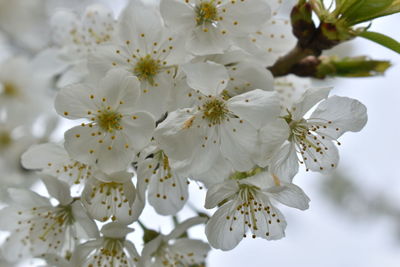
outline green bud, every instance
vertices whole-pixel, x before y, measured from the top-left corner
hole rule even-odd
[[[293,34],[298,38],[300,44],[305,46],[311,39],[314,35],[316,27],[312,19],[312,8],[310,3],[305,0],[299,0],[297,4],[293,8],[291,12],[291,22],[293,30]]]
[[[338,59],[340,58],[334,56],[330,57],[321,57],[321,62],[317,68],[316,72],[315,77],[320,78],[325,78],[326,76],[343,77],[369,77],[373,76],[382,75],[391,65],[391,63],[387,61],[372,60],[366,57],[357,57],[351,58],[347,57],[342,59]]]

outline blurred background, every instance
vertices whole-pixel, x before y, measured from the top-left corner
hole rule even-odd
[[[359,133],[347,133],[341,139],[340,155],[341,161],[336,172],[326,176],[305,172],[303,168],[294,181],[307,193],[311,200],[311,208],[304,212],[282,207],[288,223],[285,239],[270,242],[260,239],[244,239],[235,250],[227,252],[213,250],[208,259],[208,267],[228,266],[233,267],[259,267],[279,265],[285,267],[373,267],[377,266],[392,267],[400,267],[400,55],[366,40],[358,39],[337,47],[332,53],[344,56],[355,56],[366,55],[375,59],[390,60],[394,66],[381,77],[352,79],[346,78],[324,81],[334,87],[332,94],[356,98],[367,106],[369,119],[367,126]],[[0,0],[0,62],[11,55],[19,55],[23,49],[33,54],[46,44],[49,34],[46,27],[35,28],[21,17],[32,16],[39,26],[47,24],[46,15],[56,6],[83,7],[95,2],[103,2],[113,8],[117,15],[126,1],[122,0],[86,1],[72,0],[68,1],[54,0],[44,10],[40,5],[45,1],[22,1]],[[375,20],[370,30],[384,33],[400,41],[400,14]],[[203,211],[205,190],[200,189],[201,185],[192,182],[190,205],[177,215],[181,220],[194,214],[196,210]],[[153,228],[167,234],[173,225],[171,218],[160,216],[149,206],[144,213],[142,222]],[[136,231],[130,236],[140,250],[142,243],[140,227],[135,224]],[[71,126],[64,121],[59,127],[53,140],[61,140],[63,132]],[[205,239],[202,227],[197,227],[190,232],[191,236]],[[20,266],[35,266],[36,262],[27,262]],[[22,9],[14,7],[19,3],[25,3]],[[320,81],[315,81],[315,85],[320,85]]]

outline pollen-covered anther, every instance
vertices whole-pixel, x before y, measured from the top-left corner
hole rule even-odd
[[[150,83],[150,85],[154,85],[155,83],[154,79],[156,75],[160,72],[161,68],[161,63],[157,60],[153,59],[151,55],[146,55],[146,56],[139,59],[136,64],[133,70],[133,73],[137,76],[139,80],[144,80]]]
[[[216,98],[209,100],[203,104],[202,108],[203,112],[203,119],[207,120],[210,124],[217,125],[215,124],[220,124],[226,120],[229,112],[224,101],[223,101],[219,99]]]
[[[116,130],[120,130],[121,128],[120,121],[121,123],[121,114],[117,112],[109,110],[103,110],[103,111],[99,113],[95,119],[101,129],[108,132],[113,132]]]
[[[195,7],[196,19],[197,25],[202,25],[205,23],[213,23],[217,22],[219,17],[217,8],[213,1],[208,1],[210,2],[202,2],[198,5]]]

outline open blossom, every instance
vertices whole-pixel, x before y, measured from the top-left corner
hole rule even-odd
[[[56,177],[70,185],[84,183],[92,176],[93,172],[92,166],[84,164],[70,158],[64,147],[62,145],[54,143],[45,143],[31,146],[21,157],[21,162],[24,168],[28,169],[39,170],[45,173]]]
[[[77,247],[73,256],[73,262],[75,262],[76,266],[93,266],[124,267],[136,267],[139,260],[139,255],[133,243],[126,239],[126,235],[134,230],[121,223],[113,222],[103,226],[101,230],[102,236],[84,243]]]
[[[180,37],[171,33],[168,29],[164,27],[158,12],[154,7],[150,7],[140,3],[139,1],[133,1],[123,12],[120,17],[118,26],[119,42],[115,42],[115,45],[106,46],[91,54],[89,61],[89,65],[92,71],[91,76],[97,78],[101,77],[107,71],[112,68],[122,68],[139,78],[141,91],[140,100],[137,107],[142,109],[151,113],[157,118],[162,114],[166,112],[166,100],[169,96],[170,92],[174,85],[174,76],[176,73],[177,64],[183,63],[185,52],[182,48]]]
[[[10,113],[24,113],[24,118],[26,122],[32,123],[36,117],[47,105],[47,97],[45,93],[46,85],[45,80],[37,76],[30,62],[24,58],[19,57],[15,58],[10,58],[4,61],[0,65],[0,110],[5,110]]]
[[[52,205],[48,199],[28,190],[22,189],[10,189],[10,195],[14,203],[0,211],[2,219],[0,223],[0,229],[12,232],[2,247],[2,251],[9,261],[13,261],[31,256],[39,256],[46,253],[52,253],[64,255],[73,251],[75,246],[86,232],[86,237],[95,237],[97,233],[97,228],[95,224],[88,216],[79,200],[74,200],[70,195],[68,184],[57,180],[55,177],[45,176],[42,178],[50,195],[60,203],[56,206]]]
[[[252,168],[255,163],[255,159],[258,142],[258,130],[265,125],[276,120],[280,112],[278,99],[275,93],[257,89],[228,99],[221,94],[226,87],[229,79],[226,69],[221,65],[209,62],[184,65],[184,69],[189,86],[194,89],[190,94],[191,97],[198,99],[198,103],[194,108],[180,109],[170,113],[166,119],[158,126],[155,134],[156,140],[169,157],[171,159],[177,162],[174,166],[185,172],[195,175],[207,171],[218,158],[222,157],[229,161],[235,169],[243,171]]]
[[[135,152],[139,151],[149,143],[155,126],[153,117],[145,112],[138,112],[135,106],[139,96],[139,83],[136,77],[132,76],[124,70],[116,69],[108,72],[106,76],[95,86],[83,84],[73,85],[63,88],[57,96],[55,106],[58,113],[66,118],[73,119],[85,118],[91,122],[84,123],[69,130],[65,133],[65,148],[72,158],[84,164],[95,165],[104,172],[110,173],[126,169],[133,158]]]
[[[63,72],[57,83],[58,87],[63,87],[69,84],[80,82],[88,75],[87,62],[88,55],[95,52],[100,45],[110,43],[116,39],[116,22],[111,11],[105,6],[98,4],[88,6],[84,12],[80,17],[71,10],[58,10],[51,19],[53,38],[55,44],[55,48],[44,50],[41,54],[43,62],[42,67],[47,67],[49,72]]]
[[[148,185],[148,198],[149,202],[159,214],[166,215],[173,215],[183,208],[188,199],[188,179],[184,176],[179,175],[171,166],[169,162],[169,159],[165,152],[154,146],[147,150],[146,152],[150,154],[144,160],[139,163],[137,172],[138,178]]]
[[[205,208],[213,208],[219,205],[218,209],[208,222],[206,226],[206,233],[209,243],[215,248],[226,250],[230,250],[237,246],[242,239],[247,236],[247,232],[251,231],[253,238],[260,237],[269,240],[275,240],[283,237],[286,226],[286,222],[284,217],[280,211],[274,206],[272,201],[277,201],[285,205],[303,210],[308,208],[309,199],[300,188],[293,184],[280,181],[276,176],[264,171],[260,171],[253,174],[249,174],[248,178],[236,180],[227,180],[210,188],[207,193]]]
[[[296,4],[297,0],[271,0],[267,2],[271,6],[272,16],[263,24],[258,24],[256,30],[245,36],[242,36],[235,38],[235,43],[246,52],[254,56],[254,59],[267,66],[273,65],[279,57],[284,55],[294,47],[295,47],[297,40],[292,33],[292,28],[289,16],[293,6]]]
[[[122,171],[108,175],[100,172],[96,172],[93,178],[88,181],[82,193],[82,200],[91,216],[95,219],[103,222],[109,219],[126,224],[132,223],[140,214],[141,210],[134,205],[141,201],[136,193],[135,187],[132,181],[132,173]]]
[[[191,227],[206,221],[206,218],[202,217],[194,217],[183,222],[177,225],[174,230],[167,235],[160,234],[155,238],[146,244],[142,252],[142,256],[138,266],[141,267],[161,267],[166,266],[170,267],[187,266],[203,266],[206,257],[210,249],[209,245],[200,240],[186,238],[182,238],[182,235]]]
[[[236,36],[245,36],[252,32],[257,30],[258,25],[264,24],[270,16],[270,8],[267,1],[259,0],[234,0],[230,1],[226,0],[219,1],[185,0],[187,1],[169,0],[162,0],[160,6],[161,14],[167,25],[177,31],[186,32],[188,36],[187,44],[186,46],[188,50],[197,55],[221,53],[228,49],[232,43],[232,38]]]
[[[347,131],[356,132],[360,131],[365,125],[367,121],[366,107],[357,100],[345,97],[335,96],[328,97],[330,88],[324,88],[322,89],[308,89],[297,102],[295,102],[284,117],[290,129],[290,135],[288,140],[276,154],[272,158],[270,163],[271,171],[279,177],[292,177],[297,173],[299,162],[305,164],[307,170],[323,172],[336,168],[339,161],[339,155],[338,150],[335,144],[340,145],[338,138]],[[305,114],[321,100],[313,113],[304,119]]]

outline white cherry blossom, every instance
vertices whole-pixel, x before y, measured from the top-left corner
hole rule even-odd
[[[284,217],[280,211],[274,206],[273,201],[277,201],[285,205],[303,210],[308,208],[309,199],[300,188],[290,183],[281,182],[277,177],[267,172],[256,169],[248,173],[238,173],[231,177],[236,179],[227,180],[210,188],[207,193],[206,202],[205,207],[210,209],[218,206],[218,209],[208,222],[206,226],[206,235],[211,246],[223,250],[230,250],[237,246],[240,241],[247,236],[247,233],[250,229],[252,238],[260,237],[269,240],[275,240],[284,237],[284,233],[286,226],[286,222]]]
[[[139,263],[138,267],[160,267],[167,266],[173,267],[198,265],[203,266],[206,257],[210,249],[209,245],[200,240],[185,238],[181,237],[189,228],[198,224],[206,222],[206,218],[202,217],[196,217],[187,220],[176,226],[174,230],[167,235],[160,234],[155,238],[146,244],[142,252],[142,257]]]
[[[14,203],[0,211],[2,218],[0,225],[0,229],[12,232],[6,240],[2,247],[2,251],[9,261],[13,261],[31,256],[39,256],[46,253],[56,253],[64,256],[74,250],[74,246],[78,243],[80,238],[87,237],[95,237],[97,233],[97,228],[94,222],[89,218],[80,201],[72,198],[70,194],[68,185],[50,176],[43,176],[42,178],[50,195],[60,203],[56,206],[52,205],[48,199],[26,189],[10,189],[10,195]]]
[[[70,157],[62,145],[54,143],[46,143],[31,146],[21,157],[21,162],[24,168],[28,169],[39,170],[47,174],[54,176],[71,185],[85,183],[88,179],[92,177],[93,171],[92,166],[84,164],[70,158]]]
[[[161,14],[167,25],[175,30],[187,33],[188,37],[186,46],[188,50],[197,55],[201,55],[221,53],[227,50],[231,45],[231,38],[239,36],[246,36],[250,33],[256,31],[258,26],[264,24],[270,16],[270,8],[266,0],[224,0],[220,1],[188,0],[184,1],[172,0],[162,0],[160,6]]]
[[[87,58],[90,53],[95,53],[100,45],[110,43],[116,39],[116,23],[111,10],[101,4],[89,5],[80,17],[71,10],[60,9],[52,17],[51,21],[52,27],[52,36],[56,47],[45,50],[41,53],[43,63],[41,67],[46,69],[50,73],[59,74],[57,73],[62,72],[61,78],[58,80],[57,85],[63,87],[69,84],[80,82],[88,75],[87,62]]]
[[[147,153],[151,152],[146,159],[139,163],[137,172],[138,178],[148,185],[148,198],[149,202],[160,215],[174,215],[182,208],[188,199],[188,186],[189,182],[187,178],[178,174],[171,166],[169,162],[169,159],[165,152],[154,146]]]
[[[367,121],[366,107],[357,100],[345,97],[335,96],[328,97],[330,88],[323,88],[319,89],[308,89],[297,102],[295,102],[284,117],[290,129],[290,135],[287,142],[282,147],[271,159],[271,172],[283,179],[286,177],[292,178],[297,171],[299,162],[306,165],[306,170],[322,172],[329,171],[337,167],[339,160],[339,155],[338,150],[335,144],[340,145],[338,138],[347,131],[356,132],[360,131],[365,125]],[[305,114],[322,100],[311,114],[305,119]],[[301,159],[298,159],[298,154]]]
[[[88,181],[82,193],[82,200],[91,216],[96,220],[104,222],[110,219],[113,221],[117,221],[126,224],[131,224],[135,219],[135,215],[137,211],[133,211],[133,206],[136,196],[136,191],[132,181],[132,173],[124,172],[119,172],[108,175],[96,171],[93,178]]]
[[[115,267],[136,267],[139,260],[139,255],[133,243],[126,239],[126,235],[134,230],[121,223],[114,222],[104,225],[101,230],[102,236],[96,239],[88,241],[78,246],[73,256],[73,259],[77,266],[93,266],[100,267],[104,266]]]
[[[0,68],[0,110],[4,109],[10,113],[24,114],[25,121],[32,123],[38,114],[45,109],[48,99],[45,94],[45,89],[47,89],[45,80],[44,80],[37,76],[31,64],[27,59],[20,57],[10,58],[1,63]]]
[[[62,89],[55,100],[55,106],[58,113],[66,118],[73,119],[85,118],[91,122],[84,123],[69,130],[65,133],[65,147],[71,157],[84,164],[95,165],[104,172],[110,173],[126,169],[134,157],[134,153],[139,151],[149,143],[155,126],[154,118],[146,112],[138,112],[135,105],[140,93],[138,79],[125,71],[119,69],[115,69],[108,72],[104,78],[100,80],[96,86],[83,84],[72,85]]]
[[[256,161],[258,141],[258,130],[267,124],[277,119],[280,112],[278,99],[275,93],[257,89],[228,99],[221,94],[226,87],[229,79],[229,75],[223,66],[215,63],[208,62],[184,65],[188,85],[194,89],[191,94],[199,103],[194,107],[171,112],[166,119],[158,126],[155,134],[156,140],[169,158],[175,161],[174,167],[185,173],[195,176],[208,170],[218,158],[222,157],[229,161],[236,170],[243,171],[252,168]]]
[[[91,76],[95,78],[101,77],[105,72],[112,68],[121,68],[130,72],[138,78],[141,83],[141,95],[137,107],[150,112],[157,118],[166,111],[166,99],[174,85],[173,78],[176,72],[177,64],[182,63],[185,55],[182,45],[181,37],[171,33],[168,29],[164,27],[158,12],[154,7],[150,7],[143,4],[139,1],[133,1],[123,12],[119,20],[118,31],[120,41],[111,46],[106,46],[95,53],[92,53],[89,61],[89,65],[92,71]]]

